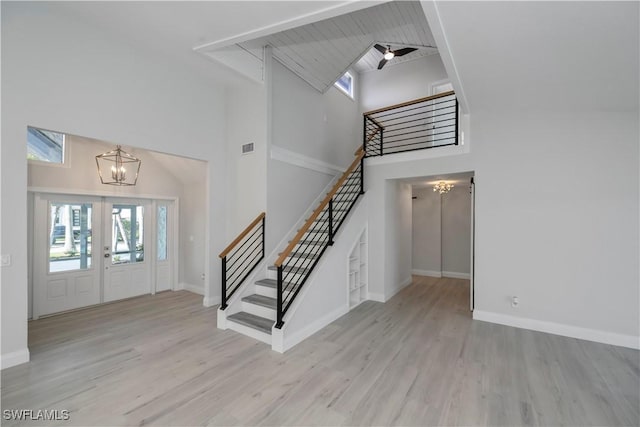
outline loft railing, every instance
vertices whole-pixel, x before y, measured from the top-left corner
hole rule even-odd
[[[289,308],[326,249],[333,244],[335,235],[353,207],[359,196],[364,193],[364,166],[363,161],[365,154],[360,147],[356,152],[356,157],[352,163],[313,212],[275,262],[275,266],[277,270],[277,311],[276,328],[281,328],[283,324],[283,317]]]
[[[396,153],[458,144],[458,103],[455,92],[451,91],[371,111],[364,113],[363,128],[363,147],[366,157],[379,156]]]
[[[265,213],[263,212],[232,241],[220,254],[222,266],[221,310],[226,309],[228,300],[235,292],[265,256]]]

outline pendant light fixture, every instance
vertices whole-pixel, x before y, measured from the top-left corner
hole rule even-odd
[[[449,184],[444,181],[441,181],[434,185],[433,190],[435,192],[439,192],[439,194],[441,194],[448,193],[454,186],[453,184]]]
[[[129,154],[122,150],[120,145],[117,145],[116,149],[96,156],[96,162],[100,179],[102,184],[122,186],[132,186],[136,185],[139,171],[141,164],[141,160]]]

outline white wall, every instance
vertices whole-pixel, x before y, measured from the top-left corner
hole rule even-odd
[[[357,103],[334,88],[322,95],[278,62],[267,59],[268,75],[268,102],[271,114],[270,147],[279,147],[302,156],[303,164],[316,162],[333,167],[322,172],[316,169],[292,164],[269,157],[267,163],[267,252],[271,251],[274,247],[294,225],[340,169],[345,169],[354,160],[354,151],[360,145],[358,129],[361,124]]]
[[[418,188],[413,191],[414,198],[412,205],[412,269],[415,274],[430,275],[441,275],[442,270],[441,253],[441,199],[438,193],[433,192],[431,188]]]
[[[639,205],[638,128],[637,113],[503,114],[478,113],[473,116],[474,144],[477,148],[476,189],[476,310],[531,319],[635,337],[639,336],[639,266],[638,231]],[[515,295],[519,297],[520,305],[516,310],[511,307],[508,299]]]
[[[470,266],[471,256],[470,252],[471,238],[471,197],[469,185],[465,184],[461,184],[455,186],[451,191],[441,196],[442,210],[441,222],[442,226],[442,271],[444,276],[456,276],[463,277],[470,273]]]
[[[88,138],[68,134],[65,138],[68,156],[64,163],[70,167],[61,167],[49,165],[43,162],[29,162],[28,167],[28,187],[33,188],[51,190],[73,191],[78,193],[108,195],[119,197],[135,197],[139,195],[169,197],[181,197],[183,190],[183,183],[159,162],[154,155],[145,155],[146,150],[142,150],[131,147],[122,147],[125,151],[143,160],[136,186],[115,186],[102,184],[97,173],[95,156],[114,149],[114,145]]]
[[[202,232],[206,227],[206,198],[202,197],[206,194],[206,181],[193,182],[186,188],[180,201],[180,259],[179,282],[188,290],[204,293],[204,283],[202,277],[205,272],[205,263],[206,243]],[[214,277],[213,283],[217,282]]]
[[[1,196],[6,201],[1,208],[1,253],[12,255],[12,265],[1,269],[2,339],[3,365],[25,361],[27,344],[27,188],[26,127],[30,125],[77,135],[86,135],[100,140],[206,160],[210,162],[207,190],[207,230],[209,242],[205,256],[210,261],[205,293],[210,304],[219,295],[218,282],[220,264],[210,254],[221,250],[224,244],[225,204],[224,93],[220,85],[136,48],[128,40],[119,40],[80,20],[58,14],[55,3],[10,3],[2,2],[2,138],[1,153],[2,171]]]
[[[430,188],[417,188],[413,190],[413,195],[418,198],[413,200],[413,270],[415,274],[439,276],[467,277],[470,272],[471,210],[471,199],[469,191],[469,185],[465,184],[458,184],[448,193],[441,195]]]
[[[385,242],[386,253],[384,262],[388,267],[385,271],[385,282],[384,297],[385,301],[411,282],[412,255],[412,190],[409,184],[389,179],[385,184],[385,209],[386,213]]]
[[[387,65],[381,70],[370,71],[361,73],[361,101],[362,111],[367,111],[432,95],[429,86],[434,82],[447,79],[447,74],[439,54],[434,54],[394,65]]]
[[[267,209],[266,193],[267,189],[266,171],[267,165],[267,96],[265,86],[247,81],[245,86],[228,88],[226,94],[227,140],[228,171],[227,186],[233,190],[228,193],[228,208],[226,234],[226,240],[230,242],[259,214]],[[253,142],[255,151],[249,154],[242,155],[242,145]]]

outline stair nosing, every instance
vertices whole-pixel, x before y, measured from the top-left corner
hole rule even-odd
[[[271,329],[275,321],[258,316],[242,311],[228,316],[226,321],[230,321],[253,329],[267,334],[271,336]],[[254,320],[257,318],[262,323],[267,323],[264,321],[268,321],[272,325],[268,328],[265,326],[256,325],[245,319],[242,319],[242,317],[247,317]]]
[[[278,301],[274,298],[256,294],[252,294],[241,298],[241,301],[246,303],[253,304],[265,308],[276,310],[277,302]],[[270,301],[263,301],[267,299]]]

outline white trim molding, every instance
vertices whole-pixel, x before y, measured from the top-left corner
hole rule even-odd
[[[325,327],[334,321],[346,314],[349,310],[348,305],[337,309],[316,320],[301,330],[287,336],[286,330],[283,331],[284,333],[282,348],[278,345],[272,345],[273,350],[282,353],[290,349],[312,335]]]
[[[378,293],[368,292],[368,300],[379,302],[383,303],[386,302],[385,297],[384,299],[384,294]]]
[[[470,278],[470,274],[468,273],[453,272],[447,271],[442,271],[441,276],[447,278],[465,279],[469,280]]]
[[[207,298],[208,297],[203,297],[203,306],[206,307],[211,307],[222,304],[221,303],[221,296],[214,296]]]
[[[412,269],[412,274],[414,275],[431,277],[440,278],[442,277],[442,272],[440,271],[425,270],[417,269]]]
[[[514,316],[486,311],[473,310],[473,319],[476,320],[530,330],[568,337],[612,345],[635,349],[640,349],[640,337],[620,334],[604,331],[539,320]]]
[[[410,276],[404,280],[398,285],[392,289],[391,288],[389,294],[385,293],[384,299],[383,303],[389,300],[396,294],[404,288],[412,283],[414,277]]]
[[[283,162],[300,167],[312,170],[333,176],[343,173],[344,169],[338,166],[289,150],[272,144],[270,154],[271,159],[277,160]]]
[[[24,349],[2,355],[0,359],[0,369],[4,369],[19,365],[25,363],[29,362],[30,358],[30,354],[28,348],[24,348]]]
[[[184,290],[200,295],[204,295],[204,289],[203,287],[187,283],[179,283],[178,287],[175,289]]]

